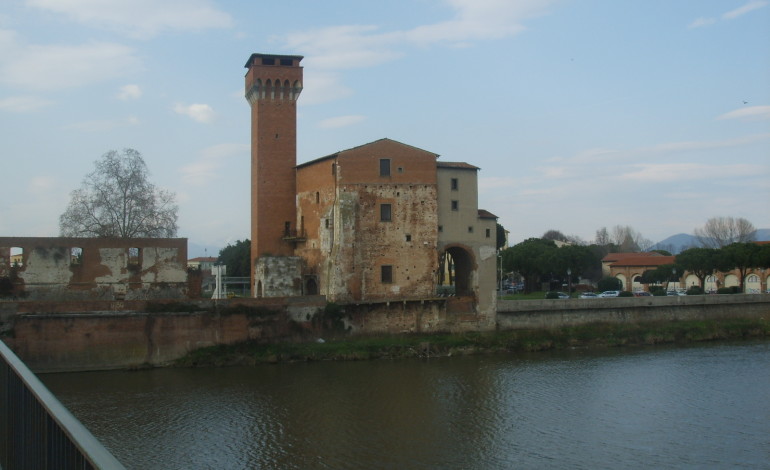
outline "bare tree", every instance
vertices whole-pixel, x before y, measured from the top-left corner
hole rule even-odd
[[[609,245],[611,243],[610,239],[609,234],[606,227],[602,227],[596,231],[595,242],[596,245],[603,246]]]
[[[122,152],[112,150],[103,155],[101,159],[95,162],[95,170],[84,178],[81,188],[71,192],[71,200],[66,210],[60,217],[60,231],[62,236],[85,237],[117,237],[126,238],[149,237],[175,237],[177,230],[177,207],[173,193],[160,189],[148,181],[149,173],[140,153],[132,149],[126,149]]]
[[[652,242],[644,237],[638,232],[630,226],[622,226],[618,225],[613,228],[610,237],[610,241],[614,244],[618,246],[621,252],[635,252],[648,250],[652,246]]]
[[[706,221],[705,225],[701,228],[696,228],[693,233],[701,246],[708,248],[720,248],[735,243],[742,243],[754,241],[756,229],[751,222],[744,218],[724,217],[712,217]]]

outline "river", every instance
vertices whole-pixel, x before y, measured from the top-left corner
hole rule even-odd
[[[134,372],[116,371],[40,375],[42,381],[128,469],[522,469],[713,468],[770,469],[770,342],[766,342],[720,343],[683,347],[622,348],[596,351],[543,352],[526,355],[492,355],[419,360],[415,359],[282,364],[214,369],[158,369]]]

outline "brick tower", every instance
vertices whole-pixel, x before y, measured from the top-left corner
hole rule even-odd
[[[245,76],[245,95],[251,107],[251,286],[255,290],[255,261],[264,255],[279,256],[293,256],[293,245],[286,240],[296,236],[296,178],[295,174],[296,158],[296,103],[302,89],[303,69],[299,64],[303,56],[266,54],[255,53],[250,56],[245,66],[248,70]]]

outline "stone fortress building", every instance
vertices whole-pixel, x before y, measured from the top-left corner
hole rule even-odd
[[[245,95],[251,106],[251,169],[252,199],[251,222],[252,292],[255,297],[323,295],[332,303],[359,304],[423,302],[439,297],[438,288],[449,284],[446,309],[473,317],[473,322],[486,328],[494,323],[496,304],[496,216],[478,208],[477,167],[463,162],[439,162],[437,154],[385,138],[297,165],[296,158],[296,105],[302,90],[302,56],[254,53],[246,61]]]

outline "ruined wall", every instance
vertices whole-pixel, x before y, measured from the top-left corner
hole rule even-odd
[[[281,297],[302,296],[302,259],[298,257],[280,256],[262,256],[256,261],[255,272],[255,291],[257,297]]]
[[[6,276],[13,279],[15,296],[36,300],[121,299],[177,298],[185,297],[187,292],[187,239],[146,239],[39,237],[0,237],[0,277]],[[8,262],[11,246],[23,250],[19,266],[13,266]]]
[[[338,301],[429,298],[434,296],[435,274],[437,264],[436,247],[437,233],[435,154],[393,141],[385,139],[342,152],[338,156],[337,179],[338,187],[332,256],[327,260],[327,278],[331,297]],[[380,159],[389,159],[390,171],[388,175],[381,175]],[[389,220],[383,220],[383,205],[389,205]],[[390,270],[390,280],[385,277],[383,267]]]
[[[302,165],[297,168],[297,224],[304,230],[305,240],[296,244],[295,254],[303,258],[305,262],[303,277],[306,283],[311,278],[321,293],[328,294],[321,286],[328,286],[325,268],[329,268],[326,261],[331,254],[334,241],[335,207],[337,196],[334,172],[336,159],[332,158],[328,158]]]

